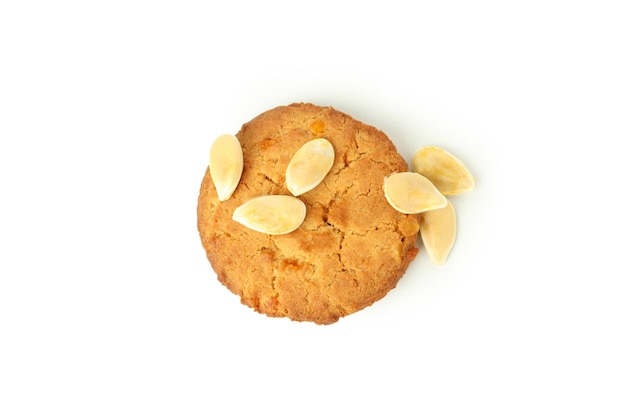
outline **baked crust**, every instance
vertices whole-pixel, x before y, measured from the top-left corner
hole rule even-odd
[[[398,153],[395,146],[383,132],[331,107],[322,107],[305,103],[295,103],[266,111],[244,125],[236,135],[241,144],[244,157],[244,168],[240,183],[230,199],[220,203],[207,168],[200,190],[197,211],[200,237],[208,258],[219,280],[245,304],[257,311],[271,317],[287,317],[295,321],[310,321],[319,324],[329,324],[373,304],[394,288],[417,253],[416,242],[419,228],[417,215],[400,214],[388,204],[383,193],[384,178],[394,172],[408,171],[408,164]],[[231,219],[235,208],[254,197],[269,194],[289,194],[285,181],[286,168],[293,155],[305,142],[322,136],[332,143],[335,151],[335,161],[329,173],[319,186],[297,197],[306,204],[307,214],[303,224],[295,231],[285,235],[269,235],[251,230]]]

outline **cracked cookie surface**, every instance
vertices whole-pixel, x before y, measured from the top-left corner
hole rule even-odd
[[[373,304],[394,288],[417,253],[418,215],[402,214],[391,207],[385,199],[383,188],[384,179],[391,173],[408,171],[408,166],[387,136],[383,132],[331,107],[322,107],[311,104],[296,103],[271,109],[245,124],[236,135],[242,145],[244,166],[239,185],[228,201],[219,201],[208,168],[202,182],[197,209],[199,234],[208,258],[219,280],[231,291],[239,296],[243,304],[271,317],[287,317],[295,321],[310,321],[319,324],[329,324]],[[254,197],[271,194],[290,195],[285,179],[286,168],[295,152],[308,140],[325,137],[335,148],[335,161],[329,173],[318,186],[297,197],[305,203],[307,211],[305,219],[299,228],[287,235],[269,235],[251,230],[231,219],[234,209]]]

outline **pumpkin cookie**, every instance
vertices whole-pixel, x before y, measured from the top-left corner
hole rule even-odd
[[[331,107],[322,107],[310,104],[297,103],[266,111],[244,125],[236,135],[243,152],[243,169],[239,183],[230,198],[220,201],[208,168],[202,182],[197,209],[199,234],[208,258],[219,280],[245,304],[257,311],[271,317],[287,317],[292,320],[329,324],[373,304],[394,288],[417,253],[418,215],[401,213],[393,208],[385,198],[383,187],[385,178],[393,173],[409,171],[408,166],[391,141],[383,132]],[[287,185],[286,172],[291,159],[306,142],[324,137],[334,148],[334,160],[328,173],[318,185],[296,197],[304,203],[306,210],[303,222],[294,230],[284,234],[271,234],[251,229],[233,219],[233,213],[240,206],[256,197],[268,195],[292,195]]]

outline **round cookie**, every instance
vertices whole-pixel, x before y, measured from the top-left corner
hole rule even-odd
[[[319,324],[330,324],[342,317],[365,308],[383,297],[395,286],[417,253],[416,242],[419,229],[417,215],[402,214],[390,206],[383,193],[383,181],[390,173],[408,171],[408,166],[387,136],[383,132],[331,107],[321,107],[311,104],[296,103],[264,112],[243,126],[236,135],[242,145],[244,165],[241,181],[230,199],[219,202],[208,168],[202,182],[197,209],[199,234],[208,258],[219,280],[244,303],[258,312],[274,317],[287,317],[295,321],[310,321]],[[286,168],[295,152],[308,140],[325,137],[334,146],[335,160],[330,172],[318,186],[297,197],[305,203],[307,211],[305,219],[299,229],[284,235],[270,235],[252,230],[232,220],[233,210],[253,197],[271,194],[290,195],[285,182]]]

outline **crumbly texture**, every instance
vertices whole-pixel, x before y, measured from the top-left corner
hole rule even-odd
[[[203,247],[218,278],[227,288],[241,298],[242,303],[267,316],[289,318],[295,321],[310,321],[319,324],[329,324],[373,304],[394,288],[417,253],[416,242],[419,229],[417,215],[402,214],[391,207],[384,197],[383,184],[385,177],[394,172],[408,171],[408,164],[398,153],[395,146],[383,132],[333,108],[301,103],[278,107],[263,113],[244,125],[236,135],[243,147],[244,167],[240,183],[230,199],[220,203],[208,169],[202,183],[198,203],[198,227]],[[290,159],[303,144],[318,137],[324,137],[332,143],[335,151],[334,165],[320,185],[298,197],[306,204],[307,212],[304,222],[297,230],[285,235],[269,235],[251,230],[231,219],[234,209],[253,197],[270,194],[290,194],[285,183],[285,172]]]

